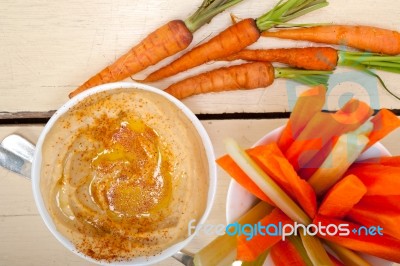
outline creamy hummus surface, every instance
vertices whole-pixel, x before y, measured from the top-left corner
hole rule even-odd
[[[42,151],[41,192],[46,206],[58,230],[73,243],[78,251],[95,259],[111,261],[126,260],[140,256],[152,256],[187,237],[189,221],[193,219],[199,221],[206,207],[208,188],[208,163],[201,139],[189,119],[174,105],[160,95],[150,92],[134,89],[117,89],[92,95],[79,103],[59,118],[45,138]]]

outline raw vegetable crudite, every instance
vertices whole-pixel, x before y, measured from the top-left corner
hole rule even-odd
[[[322,112],[321,109],[325,102],[324,87],[317,86],[301,94],[291,116],[276,143],[263,144],[244,151],[232,138],[226,141],[227,155],[218,159],[217,163],[248,191],[263,201],[273,202],[274,210],[259,221],[261,225],[282,223],[282,225],[299,224],[306,226],[312,225],[325,227],[335,225],[337,229],[336,234],[319,229],[315,235],[308,234],[300,227],[298,233],[300,237],[285,236],[284,243],[282,237],[274,234],[258,234],[249,239],[242,235],[237,238],[237,260],[260,262],[268,251],[277,265],[284,265],[285,252],[290,252],[298,265],[371,265],[357,253],[357,251],[400,263],[400,231],[397,227],[400,221],[399,192],[400,161],[399,157],[380,157],[354,162],[365,149],[375,143],[400,126],[400,119],[387,110],[381,110],[371,119],[372,109],[365,103],[352,99],[335,113]],[[320,156],[319,152],[305,157],[315,170],[306,180],[302,175],[307,167],[298,161],[310,152],[310,147],[325,147],[328,142],[330,147],[323,150],[324,159],[314,160],[314,156]],[[371,226],[380,226],[381,232],[373,235],[367,234],[365,229]],[[313,204],[306,199],[317,196],[316,206],[317,214],[311,212]],[[349,233],[343,236],[338,225],[346,225]],[[307,115],[307,119],[301,116],[302,111]]]
[[[284,2],[281,0],[273,9],[255,20],[251,18],[245,19],[229,27],[208,41],[196,47],[168,65],[152,73],[145,78],[144,82],[152,82],[169,77],[176,74],[200,65],[210,61],[225,57],[238,52],[251,44],[255,43],[260,38],[260,33],[278,25],[284,24],[288,21],[301,16],[305,14],[328,5],[327,0],[288,0]]]
[[[196,12],[184,21],[180,20],[173,20],[162,26],[151,33],[139,43],[119,58],[112,64],[108,66],[85,82],[85,83],[69,94],[70,98],[89,88],[106,83],[120,81],[141,71],[154,64],[187,48],[192,41],[194,32],[204,25],[210,22],[214,16],[243,0],[204,0]]]
[[[400,73],[400,56],[388,55],[384,55],[376,53],[343,51],[328,47],[306,47],[304,48],[292,48],[270,49],[261,49],[253,50],[245,49],[233,55],[220,59],[221,60],[231,61],[240,59],[250,61],[275,62],[283,63],[292,67],[311,70],[333,70],[338,66],[342,66],[351,67],[365,72],[376,77],[383,86],[386,91],[399,100],[400,97],[391,92],[386,86],[381,78],[375,73],[368,69],[374,69],[396,73]]]
[[[273,83],[276,78],[288,78],[301,83],[309,85],[326,84],[328,80],[329,76],[332,72],[328,71],[321,71],[301,70],[289,68],[274,68],[270,62],[253,62],[244,64],[221,68],[197,75],[183,80],[169,86],[165,91],[170,94],[179,99],[183,99],[195,95],[205,93],[225,91],[245,89],[251,89],[267,87]]]
[[[320,43],[340,45],[343,45],[374,53],[378,53],[392,55],[400,54],[400,32],[369,26],[336,25],[324,25],[322,26],[317,26],[302,28],[279,30],[280,31],[263,32],[261,36],[268,37],[273,37],[297,40],[302,40]]]

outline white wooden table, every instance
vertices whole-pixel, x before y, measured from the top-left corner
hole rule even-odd
[[[127,0],[111,1],[89,0],[84,1],[68,0],[51,1],[37,0],[28,1],[16,0],[2,0],[0,7],[0,139],[11,133],[18,133],[35,142],[45,122],[51,114],[67,100],[68,93],[93,74],[118,57],[154,29],[172,19],[185,19],[200,4],[202,0]],[[217,156],[224,154],[222,140],[227,137],[235,137],[243,147],[249,146],[269,131],[284,124],[286,120],[277,118],[288,116],[298,93],[306,87],[296,86],[284,80],[277,80],[272,86],[253,90],[195,96],[183,102],[200,117],[211,138]],[[85,261],[64,249],[45,227],[34,204],[30,181],[0,168],[0,265],[89,265]],[[300,18],[297,22],[328,22],[354,24],[365,24],[400,30],[400,1],[376,0],[331,0],[330,6]],[[387,107],[399,114],[400,102],[392,97],[374,80],[348,69],[340,69],[332,76],[327,109],[336,109],[349,92],[371,104],[376,109]],[[225,223],[225,199],[230,178],[219,169],[218,174],[218,189],[214,206],[208,223]],[[277,2],[272,0],[245,0],[229,11],[241,18],[250,17],[255,18],[271,8]],[[212,22],[195,33],[194,45],[214,35],[231,23],[229,13],[225,12],[216,17]],[[252,47],[299,47],[311,44],[303,42],[282,41],[264,38]],[[152,85],[163,89],[169,84],[186,76],[219,66],[224,63],[211,63]],[[400,95],[399,75],[378,72],[395,94]],[[394,154],[400,154],[399,129],[382,142]],[[212,238],[199,234],[187,249],[195,251],[206,245]],[[171,258],[159,265],[180,265]],[[175,58],[174,57],[138,75],[139,77]],[[367,89],[359,83],[367,79]]]

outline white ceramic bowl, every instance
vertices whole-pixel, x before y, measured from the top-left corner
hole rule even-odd
[[[251,194],[244,188],[234,180],[232,179],[229,186],[227,196],[226,213],[226,217],[227,223],[231,223],[238,219],[242,215],[254,205],[257,200],[256,197]],[[363,160],[374,157],[385,156],[389,156],[391,155],[387,149],[383,145],[378,142],[363,153],[359,157],[357,160]],[[277,141],[280,134],[285,126],[282,126],[270,132],[257,141],[253,146],[258,146],[264,144],[268,144]],[[381,265],[379,266],[391,265],[391,263],[385,260],[384,260],[370,256],[363,256],[374,265]],[[266,266],[270,266],[274,265],[269,255],[264,264]]]
[[[216,188],[216,170],[215,157],[212,144],[206,131],[195,115],[181,102],[175,98],[159,89],[143,84],[131,82],[120,82],[101,85],[82,93],[71,99],[60,108],[54,114],[45,126],[37,142],[31,174],[33,191],[35,201],[40,214],[44,222],[52,234],[69,250],[83,258],[95,263],[102,264],[106,262],[95,260],[76,251],[75,247],[70,241],[57,231],[56,227],[44,204],[40,190],[40,177],[42,157],[42,146],[47,134],[57,120],[73,106],[88,96],[104,91],[122,88],[129,88],[149,91],[160,95],[177,106],[187,117],[193,124],[201,138],[208,161],[209,169],[209,184],[207,202],[206,208],[201,218],[198,222],[200,225],[204,223],[210,212],[214,199]],[[131,260],[111,263],[114,265],[147,265],[159,262],[169,257],[186,246],[195,236],[196,232],[183,241],[176,244],[163,251],[159,254],[151,257],[136,257]]]

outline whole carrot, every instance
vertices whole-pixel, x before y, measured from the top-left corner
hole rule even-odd
[[[208,41],[196,47],[176,60],[164,67],[150,74],[143,82],[153,82],[176,74],[200,65],[210,61],[225,57],[238,52],[258,40],[260,36],[260,32],[267,30],[277,25],[282,24],[290,20],[312,11],[318,9],[327,5],[326,0],[288,0],[283,3],[279,2],[274,8],[262,16],[255,20],[251,18],[245,19],[229,27]]]
[[[298,68],[313,70],[332,70],[336,68],[338,57],[337,50],[329,47],[308,47],[306,48],[292,48],[270,49],[265,49],[251,50],[245,49],[237,53],[221,59],[227,61],[232,61],[240,59],[250,61],[256,61],[279,62]]]
[[[366,51],[371,52],[392,55],[400,54],[400,32],[380,28],[368,26],[335,25],[327,25],[325,26],[316,26],[312,27],[281,30],[273,32],[263,32],[262,36],[298,40],[303,40],[321,43],[344,45]]]
[[[334,49],[330,47],[308,47],[304,48],[263,49],[253,50],[246,49],[219,60],[231,61],[240,59],[250,61],[263,61],[283,63],[293,67],[312,70],[332,70],[336,68],[336,66],[344,66],[356,68],[376,77],[386,90],[393,96],[398,99],[400,99],[397,95],[393,94],[386,86],[381,78],[373,72],[369,71],[369,69],[376,69],[396,73],[400,73],[400,56],[396,56],[384,55],[375,53],[357,52],[342,51]]]
[[[316,71],[300,70],[285,68],[274,68],[270,62],[252,62],[228,67],[224,67],[194,76],[173,84],[164,90],[179,99],[183,99],[190,96],[205,93],[244,89],[251,89],[263,87],[266,87],[272,84],[275,78],[289,78],[311,85],[323,84],[327,82],[329,71]]]
[[[194,32],[204,25],[211,21],[212,18],[219,13],[244,0],[204,0],[202,4],[194,14],[184,21],[180,20],[173,20],[162,26],[151,33],[135,46],[119,58],[113,63],[92,77],[74,91],[69,94],[70,98],[87,89],[105,83],[119,81],[137,73],[158,62],[187,48],[192,41]]]

